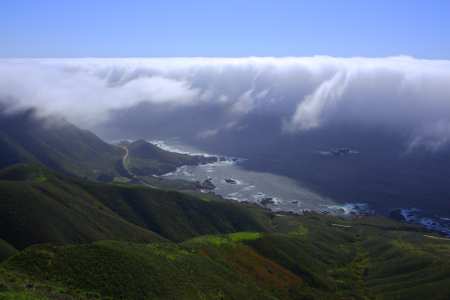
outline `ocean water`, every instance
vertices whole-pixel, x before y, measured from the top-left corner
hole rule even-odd
[[[414,208],[404,208],[399,211],[406,222],[411,223],[419,224],[428,229],[432,231],[436,231],[450,237],[450,218],[430,214],[420,209]]]
[[[162,175],[166,178],[181,179],[195,181],[202,181],[209,179],[216,186],[214,192],[230,200],[259,203],[274,211],[282,211],[299,213],[305,211],[326,211],[336,214],[348,214],[355,212],[368,211],[368,206],[362,203],[353,203],[339,204],[329,198],[324,197],[316,193],[290,178],[269,173],[257,172],[244,169],[240,165],[246,158],[224,157],[219,157],[220,161],[214,163],[196,166],[182,166],[173,172]],[[211,156],[216,156],[210,153],[205,153],[191,146],[183,144],[177,140],[158,141],[149,141],[163,149],[174,152]]]
[[[345,215],[367,213],[375,213],[366,203],[339,203],[330,198],[325,197],[309,189],[297,181],[290,178],[269,173],[248,170],[240,166],[247,158],[225,157],[203,152],[196,148],[182,143],[177,138],[163,141],[159,140],[148,141],[163,149],[174,152],[196,155],[215,156],[221,159],[215,163],[196,166],[182,166],[173,172],[162,175],[166,178],[181,179],[195,181],[203,181],[209,178],[216,187],[213,192],[231,200],[258,203],[274,211],[301,213],[305,211],[312,211],[327,212],[337,215]],[[445,235],[450,236],[450,217],[430,214],[425,211],[413,208],[401,208],[401,214],[407,223],[419,224],[430,230],[438,232]],[[231,179],[233,183],[226,182]]]

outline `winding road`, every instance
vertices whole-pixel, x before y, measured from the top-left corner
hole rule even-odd
[[[433,239],[440,240],[450,241],[450,238],[439,237],[430,235],[425,235],[423,236],[429,238]]]
[[[125,153],[123,157],[122,158],[122,164],[124,169],[128,174],[130,177],[134,177],[132,173],[130,171],[127,166],[126,161],[128,159],[129,153],[128,148],[125,146],[121,146],[121,148],[125,150]]]
[[[128,173],[128,177],[131,178],[140,184],[145,185],[145,186],[157,189],[157,187],[149,184],[140,178],[136,175],[129,169],[127,164],[127,160],[129,156],[129,152],[127,147],[125,146],[119,146],[126,151],[123,157],[122,158],[122,163],[124,170]]]

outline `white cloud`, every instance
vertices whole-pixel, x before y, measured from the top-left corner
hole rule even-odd
[[[202,131],[197,134],[197,137],[202,139],[209,138],[215,136],[219,133],[219,129],[208,129],[203,131]]]
[[[249,112],[253,109],[255,105],[253,95],[252,97],[253,90],[248,90],[237,98],[237,102],[236,100],[231,107],[231,112],[239,114],[245,114]]]
[[[38,61],[1,61],[0,66],[0,99],[8,99],[14,109],[33,107],[37,108],[39,113],[46,115],[61,115],[76,123],[91,124],[102,121],[108,117],[108,111],[127,108],[142,102],[170,105],[190,104],[194,98],[198,97],[199,90],[191,87],[188,82],[177,79],[164,77],[160,75],[138,77],[132,80],[126,80],[119,84],[111,84],[111,78],[118,74],[113,70],[103,77],[100,68],[97,73],[91,71],[92,66],[88,65],[86,69],[76,70],[69,68],[70,64],[66,65],[42,63]],[[123,73],[122,78],[128,74]]]
[[[447,120],[441,120],[423,127],[417,135],[413,137],[409,145],[408,150],[412,151],[417,148],[424,147],[429,150],[433,151],[437,151],[444,145],[448,144],[450,141],[450,122]]]
[[[306,96],[302,102],[298,105],[296,111],[290,121],[287,125],[287,129],[292,131],[299,130],[305,130],[318,127],[322,121],[323,116],[326,110],[333,109],[334,107],[342,96],[348,84],[348,75],[344,72],[338,72],[329,79],[323,81],[314,91],[314,92]]]
[[[93,124],[107,119],[110,111],[130,108],[141,102],[147,102],[160,107],[176,109],[179,105],[190,107],[212,105],[228,116],[223,122],[233,122],[252,112],[260,110],[278,115],[285,120],[285,128],[292,132],[309,130],[341,120],[349,122],[381,125],[414,133],[415,144],[431,140],[423,136],[434,136],[431,143],[449,142],[449,132],[436,125],[450,123],[450,60],[423,60],[406,57],[368,58],[336,58],[319,56],[315,57],[259,58],[173,58],[125,59],[0,59],[0,99],[12,103],[15,108],[36,107],[43,114],[59,114],[78,124]]]

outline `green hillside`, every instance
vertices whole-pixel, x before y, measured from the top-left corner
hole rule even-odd
[[[38,118],[33,110],[17,112],[13,114],[2,112],[0,106],[0,168],[20,163],[26,163],[39,164],[55,171],[101,182],[111,182],[115,180],[125,182],[136,182],[137,176],[141,176],[152,185],[174,188],[196,189],[193,183],[179,181],[175,182],[153,177],[151,175],[160,175],[174,170],[183,165],[193,165],[214,162],[217,158],[183,154],[166,151],[143,140],[139,140],[131,143],[122,143],[117,146],[106,143],[90,131],[80,129],[64,120],[47,118]]]
[[[50,242],[57,243],[82,243],[107,239],[146,242],[166,238],[179,241],[201,234],[223,233],[244,230],[266,230],[267,213],[254,207],[241,207],[237,204],[224,201],[207,201],[190,195],[169,191],[158,190],[145,187],[94,183],[61,175],[38,166],[18,165],[0,171],[0,237],[19,249],[33,244]]]
[[[427,299],[431,294],[434,299],[447,299],[450,295],[450,240],[433,236],[421,228],[378,217],[341,218],[311,213],[300,216],[285,214],[274,214],[255,206],[229,202],[208,195],[198,196],[138,186],[96,183],[58,174],[36,165],[16,165],[0,170],[0,258],[5,259],[0,265],[0,299],[257,299]],[[12,246],[22,250],[18,254]]]
[[[106,206],[125,219],[137,225],[155,232],[173,241],[181,241],[198,235],[207,234],[225,233],[250,230],[255,231],[263,231],[270,230],[270,213],[252,205],[244,205],[217,198],[213,198],[201,195],[195,196],[178,192],[138,187],[132,187],[97,184],[86,184],[82,187]]]
[[[2,261],[7,258],[11,256],[17,252],[17,251],[15,248],[5,241],[1,239],[0,240],[0,261]]]
[[[18,165],[0,173],[0,237],[20,249],[31,244],[49,242],[65,243],[86,242],[103,239],[131,240],[144,242],[161,239],[158,235],[132,224],[121,218],[78,185],[69,179],[51,172],[40,167],[23,165]]]
[[[159,175],[170,172],[183,165],[194,165],[214,162],[218,159],[214,157],[208,157],[197,155],[189,155],[166,151],[154,145],[143,140],[138,140],[127,145],[129,156],[127,162],[129,170],[134,174],[138,176],[144,176]]]
[[[179,244],[169,243],[140,244],[123,242],[105,241],[85,245],[53,246],[49,245],[33,246],[4,262],[0,270],[0,285],[4,285],[4,293],[25,293],[51,299],[64,295],[66,299],[264,299],[447,299],[450,294],[450,241],[426,237],[423,233],[401,226],[397,228],[382,226],[384,219],[372,219],[367,222],[359,220],[352,221],[312,214],[299,217],[289,216],[278,216],[273,218],[273,226],[288,231],[273,233],[243,232],[226,235],[212,235],[200,236]],[[340,228],[334,224],[350,226]]]
[[[109,181],[121,174],[121,160],[124,153],[123,149],[106,143],[89,131],[80,129],[63,120],[38,119],[32,111],[26,111],[13,114],[5,114],[0,111],[0,168],[19,163],[38,163],[54,170],[92,179]]]

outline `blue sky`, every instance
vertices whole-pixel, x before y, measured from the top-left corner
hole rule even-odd
[[[305,56],[316,55],[377,57],[396,55],[409,55],[421,58],[450,58],[450,1],[427,0],[348,1],[344,0],[314,1],[302,1],[230,0],[224,1],[204,0],[199,1],[89,0],[66,1],[56,0],[1,0],[0,5],[0,57],[124,57],[215,56],[231,57],[242,56]]]

